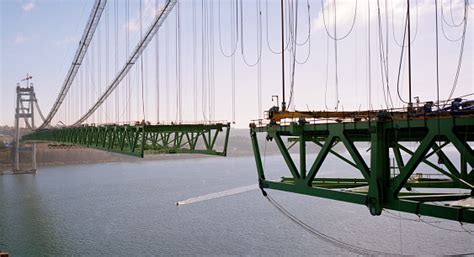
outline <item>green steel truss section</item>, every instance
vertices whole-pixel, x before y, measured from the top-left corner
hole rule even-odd
[[[23,136],[22,141],[50,141],[68,144],[79,145],[102,150],[135,156],[142,157],[146,154],[173,154],[177,153],[194,154],[203,154],[221,156],[227,156],[227,148],[230,130],[230,123],[217,123],[213,124],[189,124],[155,125],[115,125],[93,126],[70,127],[54,129],[40,130]],[[223,139],[218,140],[219,135],[223,135]]]
[[[265,196],[265,188],[279,190],[366,205],[372,215],[380,215],[384,208],[463,222],[474,223],[474,206],[470,205],[455,204],[451,201],[466,200],[474,201],[474,152],[471,146],[474,141],[474,115],[465,116],[408,120],[386,120],[342,123],[319,123],[309,124],[303,120],[285,125],[278,124],[260,125],[250,124],[250,134],[255,157],[260,187]],[[290,175],[277,181],[266,180],[257,135],[260,133],[265,133],[267,141],[275,141],[287,165]],[[357,170],[360,174],[354,178],[323,178],[317,175],[328,154],[332,154]],[[314,162],[307,165],[306,150],[308,143],[317,145],[319,149]],[[422,162],[443,175],[432,177],[415,172]],[[459,165],[455,165],[445,153],[447,144],[459,154]],[[333,148],[337,144],[345,149],[350,157],[345,157]],[[363,158],[362,151],[366,151],[367,143],[370,143],[370,161]],[[431,162],[428,158],[434,155],[439,159],[438,163]],[[357,142],[366,142],[363,149],[357,149]],[[415,145],[417,150],[411,151],[405,144]],[[300,147],[290,155],[290,147]],[[391,164],[391,159],[395,159],[395,166]],[[285,144],[283,139],[288,139],[289,143]],[[443,201],[448,204],[433,203]]]

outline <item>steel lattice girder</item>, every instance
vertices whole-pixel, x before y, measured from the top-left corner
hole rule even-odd
[[[30,134],[23,136],[22,141],[50,141],[62,143],[80,145],[97,149],[140,157],[142,157],[146,154],[179,153],[216,155],[219,156],[226,156],[230,129],[230,123],[217,123],[215,124],[186,124],[164,125],[119,125],[91,126],[71,127],[36,131]],[[218,151],[217,142],[218,136],[225,132],[222,142],[222,148]]]
[[[430,202],[439,201],[454,201],[473,197],[474,171],[474,152],[468,142],[474,142],[474,116],[431,118],[412,120],[393,120],[338,123],[322,123],[310,124],[303,122],[286,125],[273,124],[259,127],[250,123],[250,134],[256,162],[260,188],[267,188],[315,196],[366,205],[373,215],[380,215],[385,208],[423,215],[465,222],[474,223],[474,207],[464,207],[449,205],[437,205]],[[290,177],[285,177],[280,181],[272,181],[266,180],[257,138],[257,133],[266,133],[267,139],[275,141],[289,169]],[[360,171],[360,178],[323,178],[317,177],[319,170],[329,154],[333,154],[338,158]],[[421,162],[445,176],[441,179],[422,178],[417,179],[413,174]],[[308,171],[306,163],[306,143],[314,143],[321,147]],[[451,143],[460,158],[459,170],[443,151],[443,147]],[[370,142],[370,161],[365,161],[356,146],[356,142]],[[283,138],[290,140],[290,147],[299,144],[299,162],[294,161]],[[332,149],[337,144],[342,145],[351,157],[346,158]],[[404,192],[402,188],[425,188],[433,192],[426,193]],[[392,174],[393,168],[390,164],[390,150],[396,159],[398,174]],[[440,193],[439,189],[458,188],[466,193]],[[427,158],[436,154],[445,168],[431,162]],[[402,144],[407,142],[419,143],[413,152]],[[401,151],[410,157],[405,164]]]

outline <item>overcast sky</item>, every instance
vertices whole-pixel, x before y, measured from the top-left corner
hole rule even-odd
[[[299,0],[297,37],[295,75],[292,104],[289,108],[300,110],[338,110],[378,109],[390,106],[399,107],[403,105],[398,96],[396,88],[401,47],[396,44],[402,42],[406,1],[398,0],[338,0],[335,9],[332,1],[324,1],[322,9],[320,0],[309,1],[310,6],[308,15],[307,1]],[[272,106],[271,95],[281,95],[281,56],[270,51],[280,51],[280,31],[279,0],[244,0],[242,11],[244,19],[238,22],[239,31],[237,45],[232,40],[232,2],[227,0],[208,2],[204,9],[201,1],[182,0],[180,4],[182,110],[182,121],[209,119],[207,99],[203,99],[202,74],[214,79],[215,119],[232,121],[232,93],[231,58],[225,57],[235,49],[236,74],[235,118],[237,127],[247,127],[250,120],[259,118],[258,65],[250,67],[244,63],[252,64],[259,60],[261,64],[261,106],[265,110]],[[37,97],[43,113],[47,114],[55,100],[71,63],[94,1],[51,0],[37,1],[5,0],[0,2],[0,109],[0,125],[7,124],[12,125],[14,120],[14,101],[16,84],[28,73],[32,75]],[[130,0],[129,20],[126,16],[126,0],[109,0],[89,52],[65,102],[53,124],[74,122],[91,106],[115,76],[116,68],[122,68],[127,55],[126,30],[129,34],[129,53],[138,42],[140,33],[139,7],[142,6],[142,31],[146,30],[156,14],[156,0]],[[176,119],[176,19],[176,6],[144,53],[143,62],[145,117],[152,122]],[[435,17],[434,0],[411,0],[413,96],[419,96],[422,101],[436,100]],[[438,0],[443,4],[444,20],[439,16],[440,99],[447,99],[452,88],[460,55],[461,41],[450,42],[462,36],[463,0]],[[118,88],[119,101],[111,97],[88,122],[113,122],[118,115],[120,121],[143,119],[141,92],[141,65],[135,65]],[[454,97],[474,93],[473,74],[473,39],[474,1],[468,11],[467,28],[461,69]],[[377,2],[380,3],[382,38],[385,50],[388,36],[388,83],[392,100],[385,101],[381,72],[379,26]],[[408,99],[406,58],[402,67],[399,89],[403,99]],[[202,49],[214,52],[214,70],[202,67]],[[343,37],[350,31],[346,38],[337,41],[337,88],[336,83],[335,42],[327,36],[334,37],[334,12],[336,8],[337,37]],[[291,42],[286,53],[287,99],[290,93]],[[212,19],[207,20],[208,36],[214,38],[202,43],[203,9]],[[118,33],[117,60],[115,53],[115,28]],[[193,24],[195,24],[197,41],[193,43]],[[197,103],[192,92],[197,85]],[[204,93],[210,90],[205,82]],[[371,39],[369,46],[368,35],[369,26]],[[126,91],[129,80],[131,92]],[[115,10],[119,14],[115,22]],[[243,39],[240,33],[243,24]],[[287,34],[286,41],[293,36]],[[195,50],[197,59],[193,61]],[[369,73],[369,53],[371,69]],[[287,1],[287,14],[290,7]],[[258,4],[261,12],[258,17]]]

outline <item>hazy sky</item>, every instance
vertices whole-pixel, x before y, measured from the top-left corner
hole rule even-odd
[[[385,49],[388,34],[388,82],[394,107],[403,106],[396,93],[396,85],[401,47],[396,44],[402,40],[406,2],[399,0],[338,0],[336,7],[337,37],[343,36],[350,30],[355,13],[354,28],[347,38],[337,41],[338,90],[336,90],[334,41],[329,39],[325,29],[320,0],[310,1],[310,18],[307,11],[307,1],[299,0],[296,57],[298,62],[306,62],[295,66],[294,98],[291,107],[300,110],[334,110],[338,94],[339,110],[377,109],[386,107],[382,82],[377,1],[380,5],[382,37]],[[261,106],[265,110],[272,106],[271,95],[281,95],[281,74],[280,55],[272,53],[269,47],[280,52],[280,33],[279,0],[243,0],[243,22],[238,21],[239,31],[237,44],[231,42],[231,0],[209,1],[204,10],[213,18],[207,20],[207,34],[214,39],[202,43],[202,1],[198,1],[182,0],[180,6],[182,111],[184,121],[194,121],[194,102],[193,87],[197,86],[197,120],[209,118],[202,103],[202,73],[215,80],[215,120],[232,120],[231,58],[223,56],[219,44],[221,40],[224,54],[229,54],[235,48],[236,127],[247,127],[250,120],[259,118],[258,65],[249,68],[244,62],[255,63],[261,51]],[[13,124],[15,86],[27,73],[31,74],[41,109],[47,114],[56,98],[68,70],[94,1],[51,0],[37,1],[4,0],[0,2],[0,109],[0,124]],[[116,68],[122,68],[126,57],[126,31],[129,30],[129,51],[135,47],[140,33],[139,7],[141,3],[143,31],[149,26],[155,12],[155,0],[130,0],[129,19],[125,16],[127,2],[109,0],[91,47],[68,97],[53,124],[73,122],[91,106],[115,75]],[[158,119],[157,104],[159,99],[159,120],[176,120],[176,7],[159,32],[157,53],[156,37],[149,45],[143,59],[143,77],[146,119],[154,122]],[[412,0],[412,58],[413,96],[420,96],[421,100],[436,100],[435,31],[434,0]],[[458,63],[461,41],[450,42],[462,35],[462,25],[457,27],[464,17],[462,1],[439,0],[443,5],[445,19],[439,18],[440,83],[441,99],[446,99],[452,87]],[[141,66],[136,64],[119,87],[119,101],[111,97],[88,122],[112,122],[117,115],[121,121],[142,119]],[[473,39],[474,2],[471,1],[461,70],[454,96],[474,93],[473,74]],[[334,1],[324,1],[326,25],[334,37]],[[214,52],[214,73],[202,66],[202,49]],[[402,68],[400,89],[403,99],[408,98],[406,58]],[[290,54],[287,50],[287,98],[290,93]],[[193,22],[195,26],[197,42],[193,43]],[[115,29],[117,29],[117,56],[115,50]],[[371,85],[371,104],[368,95],[369,80]],[[311,25],[309,41],[304,44],[308,35],[309,24]],[[261,11],[260,22],[257,15],[258,5]],[[243,50],[242,48],[241,23],[243,27]],[[371,38],[369,48],[368,35],[369,25]],[[126,93],[128,79],[131,91]],[[192,60],[196,49],[196,65]],[[205,82],[204,92],[210,90]],[[369,78],[369,52],[371,69]],[[130,105],[130,118],[126,113]],[[119,16],[115,22],[115,11]],[[118,114],[113,111],[119,106]],[[155,66],[158,57],[159,68]],[[367,11],[370,4],[370,17]]]

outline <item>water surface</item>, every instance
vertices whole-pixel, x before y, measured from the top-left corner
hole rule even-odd
[[[203,195],[256,184],[256,172],[253,157],[186,159],[185,160],[151,161],[42,168],[37,175],[12,175],[0,176],[0,249],[10,252],[12,256],[39,255],[205,255],[247,255],[270,256],[337,255],[353,255],[352,253],[316,238],[293,223],[274,208],[257,189],[229,196],[178,206],[175,202]],[[317,230],[347,243],[379,251],[420,255],[468,253],[474,251],[474,234],[463,233],[460,223],[423,217],[426,222],[438,222],[430,225],[406,219],[418,219],[415,215],[403,214],[401,220],[395,211],[380,217],[372,217],[364,206],[269,190],[271,196],[296,216]],[[285,173],[284,164],[280,156],[266,157],[265,168],[275,171],[269,177],[277,178]],[[324,168],[326,174],[333,175],[346,169],[347,165],[328,162]],[[474,231],[474,226],[469,224],[463,227]],[[432,225],[438,226],[452,231],[437,228]]]

